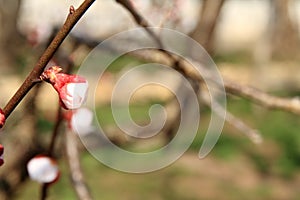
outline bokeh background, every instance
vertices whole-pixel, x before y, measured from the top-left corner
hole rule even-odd
[[[258,130],[264,141],[260,144],[255,144],[231,123],[226,123],[220,139],[211,153],[204,159],[200,160],[197,155],[203,139],[210,116],[210,111],[204,104],[201,108],[201,124],[197,136],[189,150],[175,163],[161,170],[147,174],[127,174],[113,170],[103,165],[81,147],[81,162],[87,182],[95,199],[170,199],[174,200],[213,199],[300,199],[300,173],[300,121],[297,115],[278,110],[271,110],[239,97],[227,95],[227,110],[254,130]],[[300,93],[299,43],[300,0],[165,0],[133,0],[134,7],[154,26],[166,27],[185,33],[203,45],[215,62],[222,75],[242,85],[250,85],[274,95],[286,97],[297,97]],[[59,0],[0,0],[0,105],[5,105],[28,74],[54,34],[63,23],[68,13],[70,5],[78,6],[82,2],[78,0],[63,1]],[[40,184],[27,180],[26,161],[34,155],[41,152],[49,142],[56,115],[58,97],[50,86],[43,84],[30,92],[9,119],[5,128],[1,131],[0,140],[6,147],[5,157],[6,163],[0,170],[0,191],[1,199],[38,199]],[[75,27],[58,52],[50,65],[57,64],[64,66],[71,57],[78,68],[91,49],[91,44],[97,43],[119,32],[136,26],[129,13],[113,0],[98,0]],[[97,96],[97,107],[96,112],[99,120],[112,140],[125,148],[143,150],[161,145],[166,141],[163,135],[149,141],[130,141],[123,135],[114,122],[110,107],[110,96],[115,82],[124,70],[144,62],[133,57],[124,56],[116,60],[107,71],[101,82],[103,87]],[[134,120],[142,125],[149,121],[148,110],[153,103],[167,104],[172,97],[164,90],[154,90],[146,87],[137,93],[130,106],[131,113]],[[69,176],[65,153],[62,132],[57,144],[56,154],[62,171],[60,181],[50,188],[49,199],[76,199]]]

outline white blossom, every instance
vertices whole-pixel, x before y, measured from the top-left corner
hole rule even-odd
[[[44,156],[36,156],[29,161],[27,165],[27,170],[30,178],[35,181],[42,183],[49,183],[53,182],[57,180],[59,176],[59,171],[58,167],[56,163],[52,158]]]
[[[92,126],[93,118],[93,112],[91,111],[87,108],[81,108],[75,111],[74,111],[71,119],[70,122],[72,130],[80,135],[86,135],[90,133],[94,130],[94,127]]]
[[[65,87],[66,91],[65,96],[60,95],[62,101],[66,107],[66,108],[71,109],[77,109],[81,107],[85,102],[87,98],[88,88],[88,82],[81,83],[80,81],[79,83],[73,82],[69,82],[71,83],[67,83]]]

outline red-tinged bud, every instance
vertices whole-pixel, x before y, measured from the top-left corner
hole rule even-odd
[[[53,84],[56,82],[56,75],[62,71],[62,68],[58,66],[54,66],[52,67],[51,67],[43,72],[41,76],[40,77],[41,79],[50,83]]]
[[[30,178],[35,181],[42,183],[48,183],[48,184],[56,182],[59,178],[60,173],[58,167],[58,166],[55,160],[49,157],[42,155],[38,155],[31,159],[27,164],[27,170]]]
[[[1,129],[4,125],[6,120],[6,118],[2,109],[0,109],[0,127]]]
[[[2,144],[0,144],[0,156],[3,155],[4,151],[4,148]]]
[[[62,73],[59,73],[63,70],[59,67],[55,66],[44,71],[42,75],[41,74],[41,79],[46,81],[52,84],[55,89],[58,93],[60,98],[61,105],[66,109],[77,109],[86,101],[88,88],[88,83],[86,79],[80,76],[76,75],[70,75]]]
[[[4,160],[3,156],[4,152],[4,148],[2,144],[0,144],[0,165],[1,167],[4,163]]]

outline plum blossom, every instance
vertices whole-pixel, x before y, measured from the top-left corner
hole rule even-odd
[[[5,115],[2,109],[0,109],[0,129],[4,126],[6,119]],[[2,144],[0,144],[0,166],[1,166],[4,164],[4,160],[3,156],[4,152],[4,148]]]
[[[44,71],[40,78],[43,80],[48,82],[52,84],[52,85],[58,93],[60,98],[60,102],[63,108],[68,109],[77,109],[82,106],[85,102],[87,97],[88,89],[88,83],[86,79],[80,76],[76,75],[68,75],[70,74],[61,73],[62,70],[63,69],[57,66],[54,66]]]
[[[94,129],[93,124],[92,126],[93,118],[93,112],[87,108],[80,108],[78,109],[73,111],[69,111],[66,116],[66,118],[68,122],[69,128],[74,132],[78,134],[83,136],[88,134],[92,132]]]
[[[4,163],[3,152],[4,154],[4,149],[3,145],[0,144],[0,165],[1,167]]]
[[[57,163],[51,158],[46,156],[40,155],[38,155],[31,159],[27,164],[27,169],[29,176],[31,179],[40,183],[53,183],[58,180],[60,172],[59,171]]]
[[[6,118],[2,109],[0,109],[0,129],[4,126],[6,119]]]

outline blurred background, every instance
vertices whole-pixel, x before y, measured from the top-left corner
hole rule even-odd
[[[81,147],[81,162],[87,182],[95,199],[184,199],[188,200],[199,199],[300,199],[300,193],[300,122],[298,116],[281,111],[268,109],[236,96],[227,95],[227,110],[248,126],[260,133],[263,138],[263,143],[255,144],[250,140],[233,123],[226,123],[220,139],[211,153],[204,159],[200,160],[197,156],[210,118],[210,110],[203,104],[201,108],[201,124],[197,136],[189,150],[175,163],[159,171],[140,175],[122,173],[104,166]],[[215,62],[223,77],[227,78],[243,85],[250,85],[274,95],[285,97],[294,97],[300,95],[299,41],[300,0],[165,0],[132,0],[133,5],[153,26],[166,27],[185,33],[201,44],[208,52]],[[0,83],[1,95],[0,102],[3,107],[20,85],[32,68],[53,36],[62,25],[69,11],[69,5],[79,6],[82,1],[76,0],[63,1],[59,0],[0,0]],[[49,85],[43,84],[31,91],[8,120],[5,129],[1,131],[0,140],[6,147],[5,159],[6,163],[0,170],[0,199],[36,199],[39,195],[39,184],[26,179],[26,162],[34,155],[44,151],[50,139],[56,115],[57,105],[57,95]],[[78,68],[94,45],[119,32],[136,26],[129,13],[121,6],[114,1],[98,0],[87,12],[73,30],[53,59],[49,66],[56,64],[65,66],[70,58]],[[123,70],[145,62],[133,57],[123,56],[112,63],[101,82],[103,88],[97,96],[97,119],[103,126],[111,140],[125,148],[143,150],[164,144],[169,138],[162,135],[150,141],[133,141],[123,136],[116,126],[110,108],[111,90]],[[165,90],[149,93],[153,88],[143,88],[135,97],[130,106],[132,118],[140,125],[149,123],[148,109],[153,103],[168,104],[172,96]],[[76,199],[68,174],[68,169],[63,146],[64,138],[61,132],[56,152],[62,172],[60,181],[51,187],[48,199]]]

